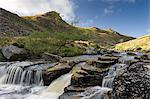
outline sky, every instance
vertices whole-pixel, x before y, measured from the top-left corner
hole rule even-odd
[[[25,16],[39,14],[51,11],[55,11],[59,12],[63,19],[69,22],[76,20],[78,21],[77,26],[86,27],[97,27],[101,29],[105,29],[112,28],[112,29],[117,31],[122,34],[131,36],[135,37],[139,37],[144,35],[146,34],[150,34],[150,0],[0,0],[0,7],[4,8],[5,9],[18,14],[18,15]]]

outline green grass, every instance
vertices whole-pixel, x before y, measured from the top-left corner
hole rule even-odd
[[[71,45],[71,42],[78,41],[84,41],[91,42],[94,44],[89,46],[92,46],[96,48],[100,48],[99,47],[105,39],[109,39],[109,37],[105,38],[105,34],[104,37],[99,37],[97,33],[91,33],[91,30],[79,28],[74,28],[76,29],[70,28],[71,29],[67,31],[69,32],[56,32],[52,33],[46,32],[33,32],[31,35],[27,36],[18,37],[8,38],[10,37],[4,38],[0,38],[0,45],[1,47],[8,44],[14,44],[20,47],[23,47],[28,50],[34,55],[37,56],[42,55],[42,53],[46,52],[63,56],[73,56],[80,55],[85,53],[85,49],[84,49],[80,47],[75,45]],[[110,40],[112,39],[110,36]],[[104,43],[104,45],[108,45],[106,44]],[[83,44],[82,46],[84,46]],[[102,39],[99,39],[100,38]]]
[[[63,33],[57,33],[54,35],[49,34],[51,33],[45,32],[35,32],[31,34],[32,35],[21,37],[17,37],[9,39],[10,38],[1,38],[0,41],[0,45],[3,46],[9,44],[14,44],[20,47],[24,47],[26,49],[30,50],[32,54],[36,55],[40,55],[45,52],[49,52],[50,53],[59,55],[64,56],[72,56],[79,55],[84,53],[84,50],[73,46],[66,46],[67,42],[70,42],[71,40],[75,41],[73,40],[79,40],[80,38],[80,36],[74,35],[70,36],[72,35],[67,35],[65,32],[63,36]]]

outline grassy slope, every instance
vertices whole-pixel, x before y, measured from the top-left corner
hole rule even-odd
[[[143,50],[150,51],[150,34],[147,35],[133,40],[118,44],[115,46],[115,49],[122,50],[126,50],[133,49],[133,50],[138,48],[142,48],[140,49]]]
[[[58,13],[54,12],[50,12],[40,15],[35,16],[31,16],[23,17],[33,23],[40,25],[42,27],[47,28],[47,30],[51,32],[52,35],[54,35],[59,32],[60,33],[61,31],[62,35],[63,35],[67,36],[71,38],[72,34],[73,36],[77,36],[78,40],[90,40],[95,42],[99,44],[99,45],[106,46],[110,46],[118,43],[119,42],[127,41],[128,40],[133,39],[132,37],[128,37],[128,36],[121,35],[118,33],[112,30],[103,30],[96,28],[82,28],[73,26],[69,24],[62,20],[62,19],[59,15]],[[85,37],[88,36],[88,38]]]
[[[7,20],[11,19],[11,22],[18,24],[24,27],[33,31],[31,34],[32,35],[24,36],[10,37],[6,37],[0,38],[0,45],[1,47],[7,44],[12,44],[17,43],[18,46],[23,46],[27,49],[31,51],[33,53],[37,55],[42,54],[40,53],[47,52],[57,54],[64,56],[71,56],[81,54],[85,53],[84,52],[84,50],[78,47],[67,44],[74,41],[78,41],[80,40],[85,41],[92,42],[99,46],[100,47],[109,47],[118,43],[119,42],[121,42],[126,41],[134,38],[126,36],[125,36],[118,33],[112,30],[103,30],[96,28],[82,28],[73,26],[69,24],[62,20],[58,13],[54,12],[49,12],[41,15],[33,16],[27,16],[22,18],[16,15],[9,12],[5,12],[7,16]]]

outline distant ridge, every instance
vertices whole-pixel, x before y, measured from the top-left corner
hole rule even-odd
[[[10,12],[4,9],[0,8],[0,36],[3,37],[9,37],[22,36],[26,36],[31,34],[31,33],[36,31],[41,32],[48,32],[52,35],[55,33],[59,32],[66,33],[69,35],[76,33],[76,35],[80,35],[79,36],[83,34],[88,35],[92,35],[92,37],[88,40],[93,41],[102,46],[111,46],[117,44],[117,43],[127,41],[133,39],[133,37],[126,36],[119,33],[111,29],[107,30],[103,30],[95,27],[91,28],[82,28],[73,26],[64,21],[57,12],[54,11],[45,13],[40,15],[31,16],[27,16],[21,17],[16,14]]]

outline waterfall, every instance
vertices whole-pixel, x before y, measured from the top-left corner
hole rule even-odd
[[[37,71],[25,69],[25,63],[24,65],[20,63],[11,64],[7,66],[1,66],[0,68],[2,71],[6,71],[2,73],[3,77],[2,75],[1,80],[0,82],[4,84],[14,84],[29,85],[34,84],[39,85],[43,85],[42,72],[42,70],[37,70]],[[26,65],[28,65],[31,63],[27,64],[26,62]]]
[[[40,86],[43,85],[42,71],[50,67],[55,65],[56,63],[51,64],[47,63],[39,64],[40,63],[24,62],[15,62],[9,63],[11,62],[5,63],[1,63],[0,61],[0,99],[35,99],[33,98],[40,99],[58,99],[60,95],[64,93],[64,88],[71,84],[71,78],[72,74],[71,73],[65,74],[60,77],[54,81],[48,86]]]
[[[29,62],[0,62],[0,84],[17,84],[29,86],[30,85],[44,85],[42,75],[42,71],[45,70],[50,67],[55,65],[56,64],[58,63],[47,63],[35,62],[37,63]]]
[[[116,75],[118,75],[122,73],[123,71],[124,73],[124,71],[127,66],[126,64],[114,64],[116,65],[112,65],[109,69],[107,76],[104,77],[102,83],[102,87],[99,86],[93,87],[90,88],[78,95],[76,96],[83,97],[80,99],[110,99],[109,96],[110,95],[111,97],[111,94],[110,94],[112,90],[113,85],[113,81]]]
[[[109,70],[108,75],[103,78],[102,87],[105,87],[112,88],[113,84],[113,79],[114,81],[115,76],[120,74],[124,71],[127,66],[126,64],[116,64],[112,66],[109,68]]]
[[[52,92],[50,91],[54,92],[52,91],[61,93],[65,90],[63,89],[68,86],[68,84],[69,86],[71,82],[71,78],[72,74],[71,73],[67,73],[69,74],[66,74],[60,77],[51,83],[49,87],[48,86],[48,91]]]
[[[42,99],[58,99],[60,95],[64,93],[64,88],[68,86],[68,84],[69,86],[71,82],[71,78],[72,74],[70,73],[63,75],[54,81],[49,85],[47,89],[44,90],[38,94],[34,94],[26,98],[27,99],[35,99],[33,98]]]

